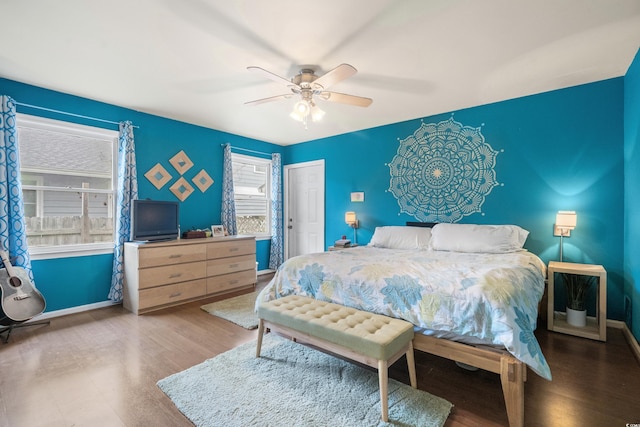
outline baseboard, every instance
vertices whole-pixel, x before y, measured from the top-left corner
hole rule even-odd
[[[625,322],[616,320],[607,319],[607,327],[609,327],[617,329],[621,329],[625,338],[630,346],[631,350],[640,365],[640,345]]]
[[[44,313],[24,323],[40,321],[49,319],[78,313],[111,306],[116,305],[122,303],[110,301],[104,301],[98,303],[88,304],[71,308],[53,311]]]
[[[24,323],[40,321],[62,316],[73,314],[106,307],[114,305],[121,304],[113,301],[106,301],[102,302],[90,304],[59,310],[44,313]],[[618,329],[621,329],[632,351],[638,362],[640,365],[640,345],[630,330],[625,322],[615,320],[607,319],[607,327]],[[257,275],[263,275],[275,272],[275,270],[265,269],[257,272]]]
[[[623,333],[638,363],[640,364],[640,345],[635,337],[625,322],[618,322],[622,324],[621,328]]]
[[[24,323],[26,323],[45,320],[58,317],[92,310],[107,307],[122,303],[117,303],[110,301],[105,301],[103,302],[90,304],[59,310],[44,313]],[[267,269],[257,271],[258,276],[274,273],[276,270]]]
[[[616,320],[608,319],[606,320],[607,324],[607,328],[608,327],[616,329],[623,329],[626,325],[624,322]]]
[[[257,271],[257,275],[259,276],[267,274],[270,274],[275,272],[275,270],[269,269],[263,269],[265,270],[261,270]]]

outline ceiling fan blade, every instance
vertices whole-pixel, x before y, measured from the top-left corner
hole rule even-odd
[[[279,95],[261,99],[256,100],[247,102],[245,102],[245,105],[257,105],[270,102],[291,98],[294,94],[282,94],[284,95]]]
[[[352,66],[348,64],[343,63],[318,78],[313,82],[313,86],[318,90],[327,89],[331,86],[351,76],[358,71]]]
[[[363,107],[367,107],[374,101],[370,98],[362,97],[358,96],[345,94],[334,92],[323,91],[319,95],[320,98],[331,102],[336,102],[356,106]]]
[[[252,72],[260,75],[276,82],[292,87],[299,87],[290,80],[275,74],[262,68],[254,66],[250,66],[246,68]]]

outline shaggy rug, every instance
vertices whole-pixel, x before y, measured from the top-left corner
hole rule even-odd
[[[255,426],[349,426],[443,426],[453,406],[448,401],[389,378],[389,424],[381,421],[380,403],[377,372],[353,364],[268,333],[264,339],[260,358],[255,358],[256,342],[247,343],[186,370],[160,380],[157,384],[183,414],[197,427],[212,426],[238,427]]]
[[[253,292],[251,293],[242,295],[208,304],[201,306],[201,309],[211,314],[232,322],[246,329],[254,329],[258,327],[258,320],[257,315],[254,310],[255,302],[259,292]]]

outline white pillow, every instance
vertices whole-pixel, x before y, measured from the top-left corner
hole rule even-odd
[[[382,226],[375,229],[373,237],[368,245],[381,248],[400,249],[428,249],[431,236],[431,228],[425,227],[397,226]]]
[[[473,252],[482,253],[503,253],[520,251],[523,247],[529,232],[518,226],[512,225],[490,225],[456,224],[439,223],[434,226],[432,230],[431,249],[441,251]]]

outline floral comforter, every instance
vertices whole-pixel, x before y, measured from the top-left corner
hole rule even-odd
[[[420,251],[387,249],[370,247],[357,247],[352,249],[297,256],[282,264],[271,281],[260,294],[256,304],[294,294],[310,296],[314,298],[406,320],[414,324],[423,333],[445,336],[457,335],[470,341],[502,346],[542,377],[551,380],[550,370],[533,332],[536,328],[538,304],[544,292],[545,264],[535,255],[526,251],[502,254],[466,253],[424,250]]]

